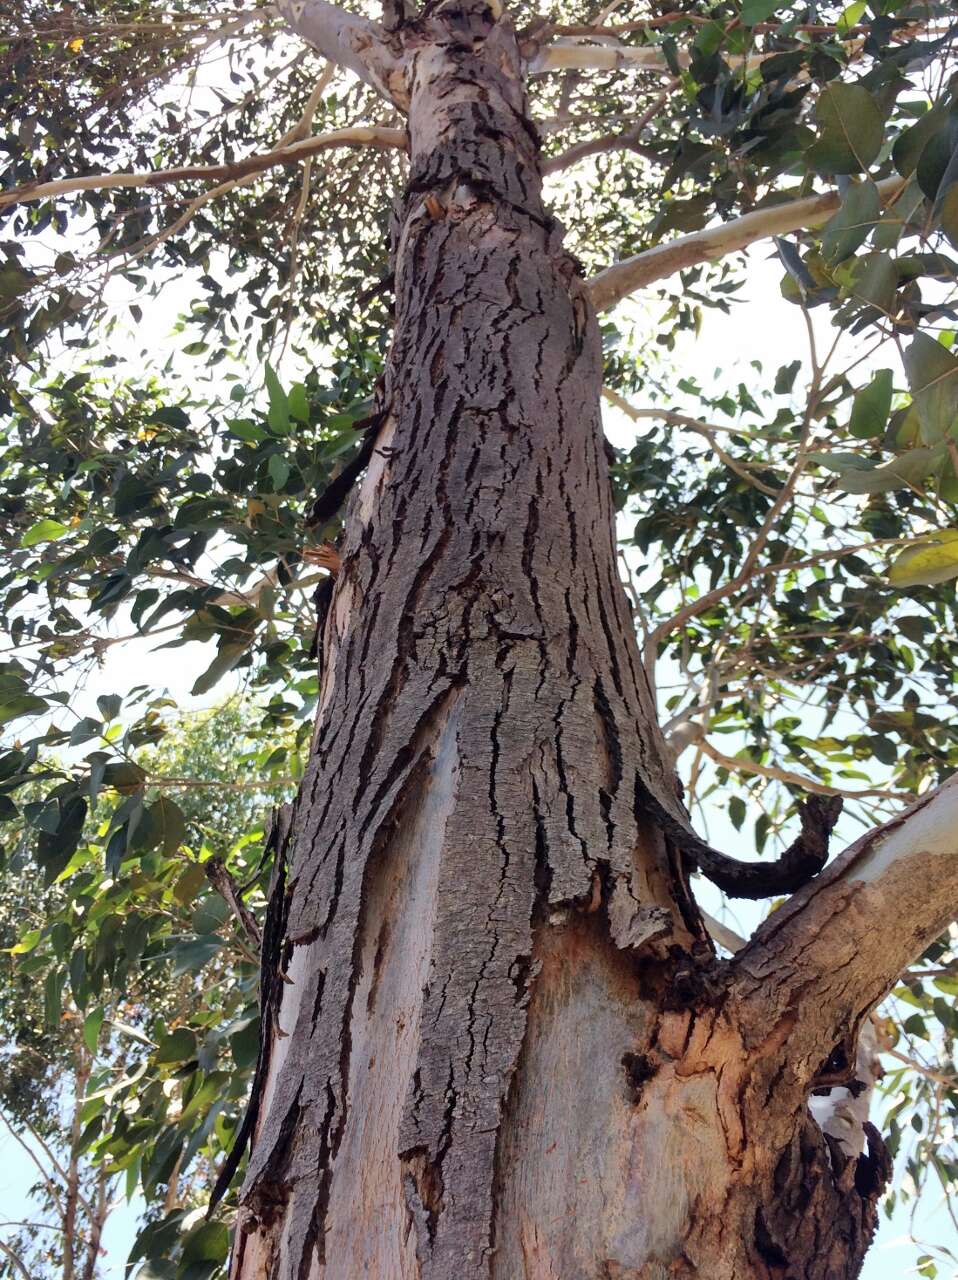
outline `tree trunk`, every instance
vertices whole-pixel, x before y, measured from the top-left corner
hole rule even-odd
[[[636,801],[646,787],[681,815],[671,762],[661,737],[616,564],[613,514],[600,419],[601,350],[595,317],[558,226],[543,207],[536,137],[526,111],[516,35],[478,0],[444,4],[406,33],[412,169],[395,230],[396,330],[382,389],[376,453],[351,507],[324,641],[325,663],[314,753],[293,817],[280,1006],[267,1021],[256,1127],[232,1262],[235,1280],[472,1280],[641,1280],[853,1277],[869,1242],[884,1166],[876,1145],[859,1160],[830,1144],[807,1115],[806,1094],[819,1063],[783,1063],[790,1013],[779,1010],[769,1024],[715,958],[689,893],[683,867]]]

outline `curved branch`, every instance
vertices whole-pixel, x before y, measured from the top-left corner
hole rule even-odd
[[[24,1280],[32,1280],[30,1273],[21,1259],[5,1242],[0,1241],[0,1253],[7,1257],[11,1264],[24,1278]]]
[[[636,46],[597,36],[596,41],[561,37],[547,44],[541,43],[543,32],[536,32],[527,53],[527,67],[529,75],[568,69],[608,71],[612,70],[635,69],[670,74],[672,70],[661,47],[656,45]],[[779,55],[771,51],[747,55],[730,55],[725,59],[732,69],[758,67],[763,61]],[[686,50],[676,50],[675,61],[681,69],[688,68],[692,60]]]
[[[283,147],[229,164],[202,166],[185,166],[166,170],[94,174],[19,187],[0,194],[0,208],[22,203],[27,203],[84,190],[151,187],[193,180],[208,180],[215,181],[236,179],[274,167],[297,163],[319,151],[337,147],[371,147],[403,150],[406,146],[406,135],[404,130],[363,126],[346,128],[312,136]]]
[[[717,261],[760,240],[818,226],[828,220],[842,204],[839,192],[830,192],[756,210],[723,224],[692,233],[653,247],[607,268],[586,282],[596,312],[610,309],[629,295],[648,285],[689,267],[708,261]],[[891,203],[905,187],[905,179],[895,176],[876,183],[882,204]]]
[[[641,142],[638,130],[634,130],[583,141],[572,145],[565,151],[544,161],[542,167],[543,175],[547,176],[564,170],[592,156],[619,150],[631,151],[653,162],[661,160],[661,153]]]
[[[842,802],[838,798],[813,796],[799,807],[801,832],[777,860],[744,862],[726,855],[710,846],[666,808],[652,791],[636,779],[635,808],[644,813],[674,847],[680,850],[708,879],[729,896],[751,899],[767,898],[795,892],[821,871],[827,861],[829,836],[841,812]]]

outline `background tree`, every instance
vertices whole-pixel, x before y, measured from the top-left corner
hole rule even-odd
[[[180,721],[151,709],[154,742],[138,752],[144,787],[159,798],[144,813],[161,811],[168,828],[135,841],[135,866],[119,877],[102,874],[103,826],[90,819],[83,828],[71,875],[46,890],[23,827],[6,848],[2,872],[3,931],[6,950],[0,994],[5,1043],[0,1059],[0,1118],[35,1166],[37,1220],[0,1223],[1,1276],[90,1280],[104,1274],[100,1247],[107,1220],[120,1201],[140,1194],[147,1204],[138,1250],[161,1253],[153,1274],[174,1274],[173,1257],[195,1278],[214,1274],[226,1253],[226,1228],[203,1220],[210,1179],[242,1111],[258,1044],[257,956],[263,900],[263,819],[285,788],[262,758],[284,754],[282,734],[265,750],[247,736],[235,700]],[[242,779],[245,766],[257,762],[254,784]]]
[[[124,758],[108,742],[52,776],[47,752],[101,738],[118,705],[64,728],[64,677],[132,633],[217,641],[216,657],[196,691],[247,667],[267,731],[313,711],[316,562],[341,568],[319,650],[327,666],[307,788],[296,814],[286,946],[267,958],[265,1034],[251,1117],[259,1123],[240,1225],[236,1274],[298,1275],[325,1255],[331,1274],[519,1273],[693,1274],[719,1257],[738,1274],[854,1275],[870,1235],[885,1169],[875,1134],[822,1135],[805,1113],[808,1092],[855,1080],[855,1029],[924,948],[888,1011],[900,1036],[928,1038],[924,1061],[909,1046],[890,1137],[913,1104],[930,1101],[918,1160],[951,1186],[955,1165],[938,1138],[953,1106],[953,955],[936,936],[954,911],[954,808],[952,727],[956,360],[951,351],[956,127],[949,6],[744,4],[549,14],[452,4],[375,20],[312,1],[269,9],[40,11],[9,36],[6,307],[5,616],[18,653],[3,670],[3,718],[28,724],[4,759],[8,818],[18,822],[18,788],[47,782],[44,803],[23,808],[45,877],[71,882],[88,804],[106,803],[101,835],[110,879],[180,820],[128,757],[154,732],[149,709],[128,728]],[[696,861],[724,887],[771,894],[798,888],[795,860],[743,876],[694,841],[670,780],[682,750],[688,805],[721,799],[735,828],[750,820],[757,848],[789,839],[801,795],[843,796],[866,827],[918,796],[909,818],[871,835],[788,903],[730,964],[717,964],[685,880]],[[665,349],[710,306],[735,314],[738,250],[773,236],[784,268],[783,289],[809,319],[809,360],[786,360],[764,387],[670,379],[644,349],[650,326]],[[214,371],[209,384],[118,374],[103,339],[177,276],[193,291],[181,351]],[[631,611],[617,582],[597,403],[602,378],[607,399],[648,427],[612,467],[616,506],[634,512]],[[421,955],[407,940],[427,862],[439,877]],[[593,321],[641,288],[663,301],[631,327]],[[258,405],[232,359],[257,342],[269,401]],[[319,366],[289,385],[264,359],[287,348]],[[829,349],[810,317],[818,307],[864,346]],[[364,1145],[363,1114],[389,1115],[392,1128],[374,1155]],[[337,553],[309,550],[339,536],[338,509],[365,467]],[[691,1156],[693,1114],[709,1134],[704,1174]],[[676,1182],[634,1181],[624,1171],[664,1165]],[[654,724],[655,668],[664,692],[667,743]],[[303,505],[324,492],[304,545]],[[37,353],[57,333],[65,345],[52,364]],[[412,1029],[397,1049],[386,1019]],[[805,873],[821,854],[807,829]]]

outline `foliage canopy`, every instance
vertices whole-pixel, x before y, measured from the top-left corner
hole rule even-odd
[[[255,973],[249,947],[202,871],[214,855],[262,901],[261,821],[267,793],[298,778],[317,692],[313,593],[323,579],[307,551],[336,537],[338,520],[308,528],[305,509],[355,453],[390,333],[390,209],[404,178],[400,112],[292,35],[277,10],[216,1],[82,0],[58,10],[27,0],[16,19],[0,17],[0,116],[6,141],[0,180],[0,620],[9,639],[0,664],[0,805],[10,957],[3,1000],[23,1050],[49,1056],[53,1026],[79,1026],[92,1071],[83,1113],[85,1151],[156,1204],[165,1204],[172,1167],[219,1160],[238,1117],[250,1052]],[[599,12],[575,1],[547,14],[516,4],[552,205],[588,275],[631,257],[650,264],[642,300],[604,319],[609,406],[634,422],[634,444],[616,452],[613,475],[636,617],[690,798],[770,850],[807,789],[845,794],[850,819],[869,824],[952,773],[958,761],[953,643],[958,552],[958,260],[958,27],[951,4],[861,0],[848,4],[692,0],[680,9],[626,0]],[[958,1108],[953,1059],[958,960],[945,938],[887,1006],[891,1145],[904,1145],[913,1186],[932,1174],[950,1191],[958,1175],[950,1128]],[[759,322],[740,300],[748,265],[737,251],[696,252],[718,225],[747,228],[734,250],[768,235],[769,219],[821,192],[833,200],[776,237],[784,297],[807,317],[810,349],[773,370],[678,376],[671,355],[715,308],[740,327]],[[243,706],[203,725],[193,759],[163,753],[173,708],[150,684],[112,690],[81,715],[73,690],[130,639],[209,644],[209,663],[193,693],[242,684]],[[184,1252],[178,1208],[140,1244],[156,1275],[211,1276],[226,1245],[221,1227],[194,1225]],[[211,764],[244,763],[257,810],[208,803]],[[116,1076],[124,1014],[147,1049],[145,1075]],[[12,1072],[6,1104],[41,1107],[43,1092]],[[33,876],[44,903],[24,920],[12,897]],[[328,137],[362,126],[380,143],[329,148]],[[672,274],[653,266],[668,243],[691,249]],[[152,327],[175,304],[181,314],[168,339]]]

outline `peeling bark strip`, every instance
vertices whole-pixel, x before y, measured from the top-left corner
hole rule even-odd
[[[737,1023],[723,1009],[753,1007],[712,955],[675,853],[648,815],[648,796],[677,820],[682,816],[616,568],[613,519],[599,411],[601,360],[595,315],[558,227],[542,204],[537,140],[527,112],[513,25],[478,0],[446,0],[412,22],[395,11],[390,34],[350,18],[343,37],[373,47],[395,101],[408,102],[412,174],[395,222],[396,326],[367,473],[351,502],[322,640],[325,659],[313,756],[295,809],[280,980],[265,966],[271,1004],[252,1113],[253,1149],[243,1190],[232,1271],[235,1280],[674,1280],[678,1278],[839,1280],[854,1275],[871,1230],[881,1173],[877,1156],[840,1164],[805,1111],[815,1068],[801,1060],[781,1087],[782,1048],[795,1024],[789,1007]],[[805,1205],[813,1227],[800,1230],[779,1205]],[[330,6],[292,3],[300,27]]]

